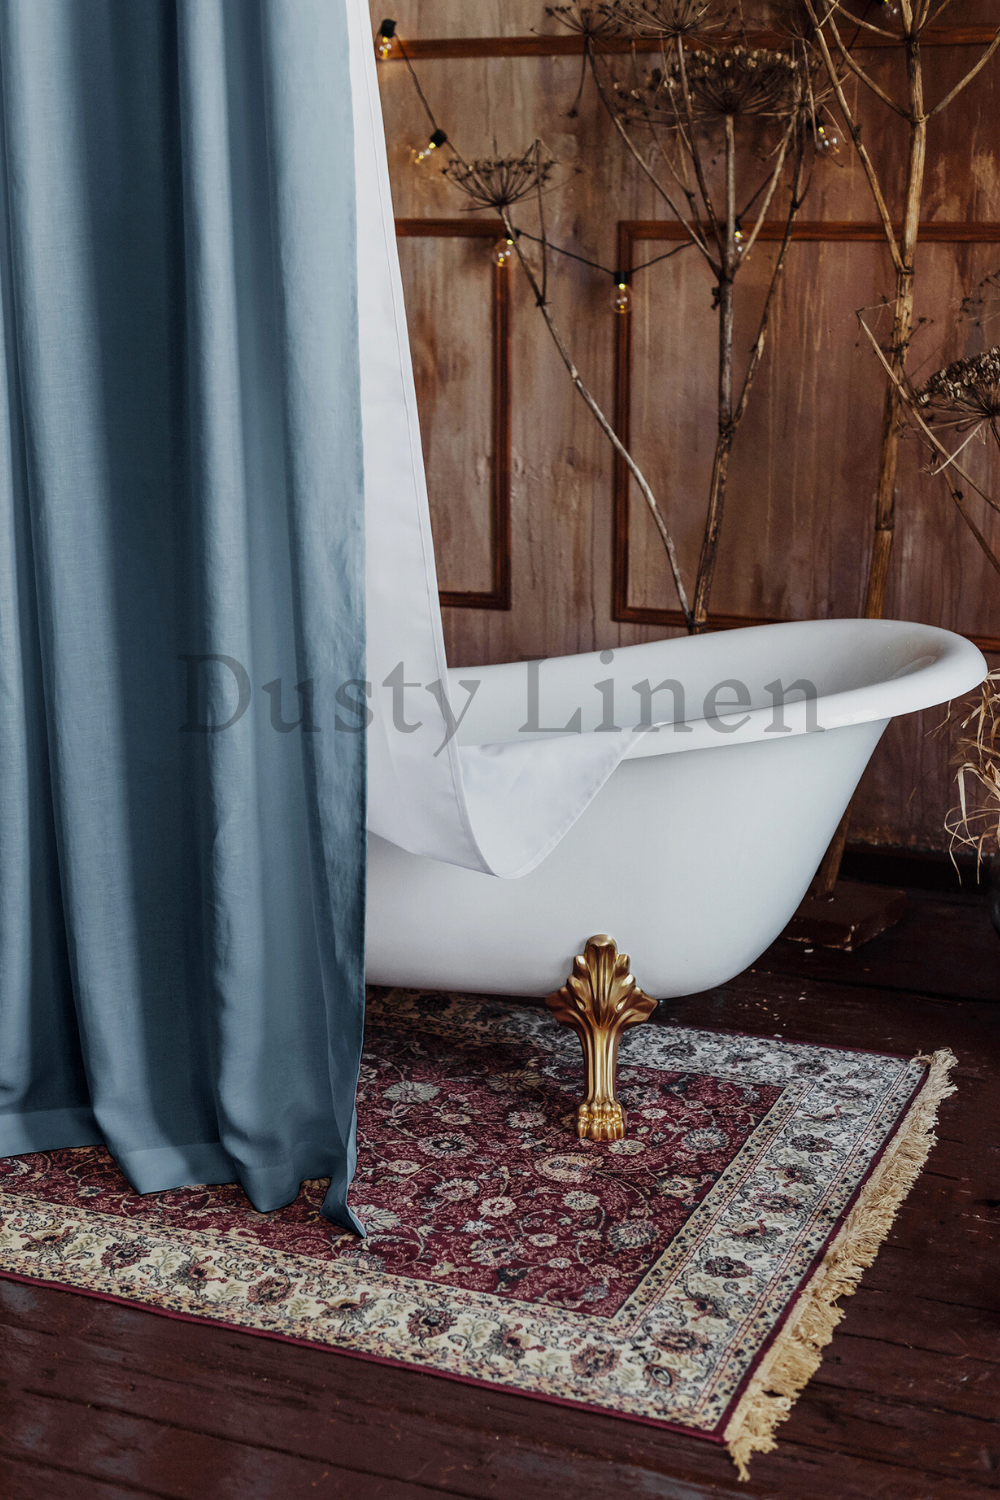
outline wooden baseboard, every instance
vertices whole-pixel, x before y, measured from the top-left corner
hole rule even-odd
[[[975,854],[968,850],[956,850],[954,864],[947,852],[916,850],[887,846],[849,844],[845,852],[841,873],[842,878],[848,881],[949,893],[975,894],[979,888]]]

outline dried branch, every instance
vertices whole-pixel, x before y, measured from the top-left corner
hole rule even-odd
[[[547,295],[547,245],[544,216],[540,219],[543,268],[541,284],[521,247],[519,235],[510,217],[511,206],[534,193],[539,195],[555,164],[542,153],[541,143],[537,141],[522,156],[510,158],[486,158],[467,162],[456,151],[445,169],[445,176],[475,207],[492,209],[498,214],[532,290],[551,337],[576,389],[614,449],[636,479],[664,545],[678,598],[688,629],[692,627],[692,611],[685,591],[673,540],[649,484],[581,377],[553,318]]]
[[[1000,576],[1000,562],[988,544],[965,505],[963,494],[955,485],[949,474],[942,470],[943,477],[958,511],[976,540],[987,559],[996,572]]]
[[[619,456],[623,460],[638,484],[664,546],[678,599],[688,630],[693,629],[693,614],[685,591],[674,542],[651,489],[642,472],[583,381],[559,332],[535,275],[521,248],[518,235],[510,219],[508,210],[504,208],[500,213],[508,236],[512,240],[520,264],[528,280],[554,343],[574,386]]]
[[[978,74],[985,66],[1000,46],[1000,29],[999,27],[992,41],[974,66],[934,108],[930,111],[930,115],[935,115],[944,109]]]
[[[1000,672],[991,671],[981,685],[975,706],[958,725],[959,735],[956,750],[956,780],[959,796],[959,806],[948,811],[943,824],[952,837],[952,843],[974,848],[977,854],[977,871],[986,846],[1000,843]],[[970,809],[968,780],[985,792],[985,806]]]
[[[797,121],[793,118],[789,123],[780,141],[775,163],[753,228],[744,244],[741,264],[745,266],[759,235],[782,175],[789,145],[797,127]],[[793,185],[792,197],[794,203],[796,196],[796,190]]]
[[[900,405],[906,409],[921,432],[936,453],[946,461],[935,471],[943,474],[945,470],[952,469],[993,509],[1000,510],[1000,506],[987,494],[957,461],[956,455],[949,453],[922,415],[916,400],[903,381],[899,379],[863,318],[859,318],[859,322],[889,378],[899,395]]]
[[[836,11],[840,12],[844,18],[856,26],[885,38],[893,40],[898,39],[898,34],[868,21],[864,16],[858,17],[851,12],[838,0],[829,0],[829,7],[822,24]],[[945,0],[946,5],[951,0]]]
[[[692,242],[705,258],[714,274],[720,274],[720,265],[712,255],[697,219],[689,220],[678,207],[644,158],[628,132],[618,111],[614,108],[601,78],[594,54],[588,43],[588,53],[591,63],[591,70],[599,96],[611,121],[628,150],[676,219],[686,230]]]
[[[841,59],[850,71],[877,97],[889,108],[904,118],[909,118],[908,111],[882,89],[856,61],[843,40],[831,13],[828,24],[835,40]]]
[[[885,234],[888,247],[897,273],[901,273],[904,268],[892,221],[871,159],[861,139],[861,132],[848,104],[840,76],[836,68],[812,0],[803,0],[815,30],[815,40],[823,60],[831,86],[840,107],[847,130],[853,142],[870,188]]]
[[[792,238],[795,220],[804,198],[801,192],[801,183],[805,157],[805,143],[801,140],[797,153],[791,188],[791,197],[783,237],[772,273],[749,363],[734,416],[734,425],[738,424],[744,415],[751,387],[764,349],[771,311],[776,291],[782,275],[787,254]]]
[[[801,189],[806,147],[804,120],[799,125],[800,131],[784,233],[769,284],[757,331],[735,410],[729,406],[724,415],[720,405],[720,423],[713,468],[709,504],[696,581],[694,611],[696,626],[700,628],[706,620],[722,523],[729,458],[737,429],[746,411],[751,390],[764,352],[775,297],[783,272],[796,218],[804,198]],[[731,330],[728,357],[731,362]],[[757,237],[752,235],[748,245]]]
[[[787,166],[788,154],[800,121],[814,104],[808,51],[755,48],[740,45],[722,50],[689,47],[704,26],[709,7],[700,0],[614,0],[608,10],[632,36],[658,36],[661,42],[661,64],[640,78],[632,49],[632,86],[617,81],[609,64],[599,61],[591,35],[584,44],[601,103],[627,149],[710,266],[714,276],[719,331],[717,436],[694,599],[695,629],[705,624],[723,515],[729,462],[738,421],[742,418],[765,345],[774,295],[786,258],[791,229],[786,230],[734,415],[733,404],[734,280],[755,245]],[[749,203],[762,199],[747,241],[743,242],[736,200],[736,123],[751,118],[783,122],[772,163]],[[639,149],[631,127],[639,123],[659,145],[658,126],[672,132],[675,150],[661,149],[667,170],[686,201],[686,212]],[[709,181],[704,132],[719,126],[724,138],[724,204],[716,204]],[[802,201],[801,187],[805,132],[801,131],[788,219],[794,220]]]

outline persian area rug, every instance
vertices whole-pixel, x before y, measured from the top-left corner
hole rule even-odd
[[[774,1447],[773,1430],[817,1366],[839,1316],[834,1299],[854,1288],[928,1154],[937,1104],[947,1093],[951,1053],[908,1059],[651,1024],[627,1032],[620,1051],[619,1093],[628,1111],[627,1137],[613,1144],[579,1141],[572,1130],[582,1079],[579,1042],[542,1008],[406,991],[377,991],[371,999],[359,1094],[359,1164],[351,1201],[369,1233],[366,1242],[344,1233],[319,1216],[325,1184],[308,1183],[296,1203],[271,1215],[256,1214],[236,1186],[135,1195],[103,1148],[56,1151],[0,1161],[0,1274],[56,1284],[174,1314],[209,1320],[648,1422],[726,1444],[744,1476],[750,1452]]]

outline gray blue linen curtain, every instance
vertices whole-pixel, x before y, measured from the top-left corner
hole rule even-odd
[[[364,533],[350,89],[344,0],[3,0],[0,4],[0,317],[0,1155],[104,1142],[139,1192],[239,1179],[258,1210],[289,1202],[304,1177],[332,1177],[325,1213],[358,1229],[346,1201],[355,1158],[354,1098],[363,1029],[365,735],[337,731],[337,685],[364,676]]]

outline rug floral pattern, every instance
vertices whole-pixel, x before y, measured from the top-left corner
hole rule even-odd
[[[736,1398],[922,1082],[924,1067],[898,1058],[651,1024],[623,1039],[618,1081],[630,1124],[624,1142],[578,1142],[572,1129],[581,1076],[578,1042],[538,1008],[405,991],[377,991],[371,998],[359,1093],[359,1165],[351,1200],[369,1233],[363,1242],[332,1227],[319,1213],[325,1184],[307,1183],[296,1203],[273,1215],[256,1214],[235,1185],[135,1196],[101,1147],[0,1160],[0,1272],[39,1278],[111,1296],[620,1413],[718,1437]]]

